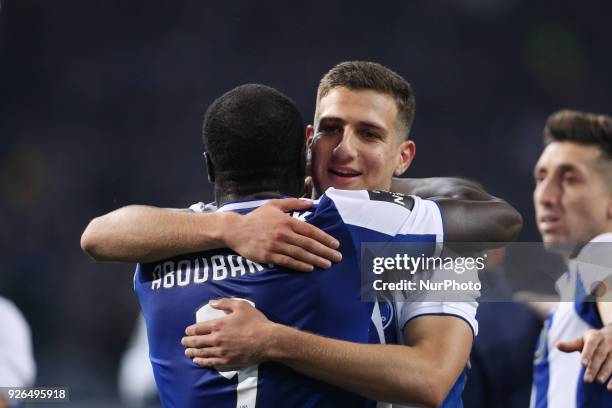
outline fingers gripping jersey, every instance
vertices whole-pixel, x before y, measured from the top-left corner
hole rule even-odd
[[[330,337],[355,342],[367,343],[370,337],[370,324],[375,304],[360,301],[360,244],[366,241],[415,241],[434,242],[442,240],[442,217],[436,204],[416,197],[401,196],[410,206],[382,199],[371,199],[367,191],[343,191],[330,189],[310,210],[290,214],[322,229],[339,240],[344,259],[328,270],[316,270],[306,274],[248,260],[227,249],[188,254],[161,261],[137,266],[135,288],[146,321],[150,356],[161,400],[165,407],[198,407],[243,408],[275,406],[306,407],[370,406],[372,401],[297,373],[282,365],[268,362],[231,373],[197,367],[186,357],[180,341],[186,327],[196,322],[196,315],[209,300],[224,297],[237,297],[249,300],[272,321]],[[260,201],[241,201],[227,204],[216,210],[246,213],[264,203]]]

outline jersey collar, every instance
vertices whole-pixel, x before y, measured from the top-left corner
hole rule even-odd
[[[272,199],[280,199],[289,198],[289,196],[278,194],[280,195],[273,195],[269,197],[262,196],[255,198],[246,198],[234,200],[229,200],[222,203],[217,209],[217,211],[232,211],[245,209],[256,208],[266,203]]]

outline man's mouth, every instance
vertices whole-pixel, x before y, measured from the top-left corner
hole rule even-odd
[[[558,230],[561,225],[561,217],[556,215],[549,214],[539,217],[540,230],[545,233],[553,233]]]
[[[350,182],[363,173],[357,172],[357,171],[350,169],[333,168],[328,170],[333,180],[342,183]]]

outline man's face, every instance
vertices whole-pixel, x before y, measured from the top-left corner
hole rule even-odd
[[[413,141],[403,141],[398,124],[396,102],[391,96],[371,90],[353,90],[343,87],[335,87],[319,101],[318,115],[314,128],[308,127],[307,134],[315,195],[321,195],[329,186],[341,189],[366,189],[389,190],[392,176],[399,176],[407,169],[414,155],[415,147]]]
[[[596,167],[602,151],[596,146],[582,145],[570,142],[552,142],[545,148],[535,167],[536,186],[534,192],[534,201],[537,225],[544,243],[550,246],[561,245],[569,249],[575,244],[585,243],[605,231],[609,227],[612,205],[612,194],[606,184],[606,179]]]

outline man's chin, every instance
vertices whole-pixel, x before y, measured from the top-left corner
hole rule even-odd
[[[544,246],[547,251],[552,252],[558,254],[562,256],[571,256],[575,251],[578,246],[578,244],[567,239],[562,238],[557,236],[548,236],[544,235],[543,240]]]
[[[362,190],[367,188],[365,187],[364,187],[362,183],[355,181],[351,182],[349,182],[339,183],[333,182],[329,183],[328,187],[326,188],[332,187],[336,189],[343,190]]]

